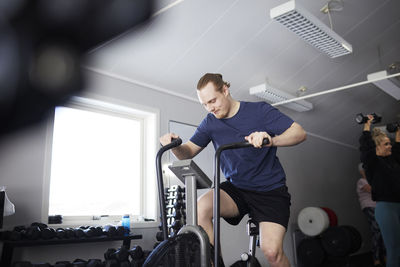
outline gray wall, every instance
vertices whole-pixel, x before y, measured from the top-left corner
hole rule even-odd
[[[308,206],[323,206],[331,208],[337,213],[340,224],[349,224],[358,228],[362,234],[365,242],[361,251],[367,251],[370,245],[368,241],[369,235],[366,222],[360,210],[355,193],[355,183],[358,177],[357,166],[358,160],[358,150],[333,143],[314,136],[309,136],[306,142],[294,147],[280,148],[278,154],[287,174],[287,181],[292,198],[290,226],[286,237],[284,246],[290,261],[294,264],[291,233],[301,209]],[[41,216],[45,149],[46,125],[40,124],[21,133],[16,133],[8,138],[3,138],[0,144],[0,169],[1,185],[6,185],[9,197],[16,206],[16,214],[5,218],[3,229],[40,220]],[[134,103],[160,109],[160,134],[168,131],[168,121],[172,120],[197,125],[205,115],[203,108],[192,101],[177,97],[88,71],[87,75],[91,80],[85,94],[103,99],[115,99],[121,102]],[[57,260],[71,260],[78,257],[83,258],[101,258],[106,248],[120,246],[120,243],[99,244],[94,244],[31,248],[20,248],[15,255],[14,260],[25,259],[35,262],[46,261],[53,263]],[[222,227],[222,249],[226,264],[230,265],[239,258],[240,253],[247,250],[248,245],[245,230],[245,219],[238,227],[232,227],[223,222]],[[154,238],[157,228],[149,229],[136,229],[136,233],[143,233],[146,237],[136,243],[147,249],[151,249],[154,243]],[[257,252],[263,264],[267,265],[258,250]],[[306,113],[301,119],[307,119]]]

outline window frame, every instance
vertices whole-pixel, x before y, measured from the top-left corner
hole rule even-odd
[[[141,134],[141,151],[142,155],[141,160],[140,198],[141,200],[140,211],[140,216],[134,216],[131,220],[136,224],[145,227],[151,227],[159,223],[158,214],[159,212],[156,173],[154,164],[157,147],[158,147],[159,125],[160,111],[156,109],[111,99],[99,99],[99,97],[87,96],[83,97],[73,96],[68,103],[59,106],[79,109],[127,118],[137,119],[142,121]],[[49,210],[52,148],[55,112],[55,106],[48,119],[46,137],[43,186],[42,213],[41,211],[42,222],[48,222]],[[71,227],[83,225],[97,225],[115,224],[119,223],[123,214],[117,215],[98,216],[96,214],[85,216],[63,216],[63,222],[54,226],[61,227]],[[144,218],[154,219],[154,222],[144,222]]]

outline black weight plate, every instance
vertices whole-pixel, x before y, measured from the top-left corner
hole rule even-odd
[[[318,266],[323,263],[323,262],[325,258],[325,253],[322,247],[320,240],[317,238],[309,238],[302,240],[299,244],[297,250],[297,255],[300,262],[305,266]]]
[[[328,255],[335,257],[342,257],[347,255],[350,253],[352,242],[352,237],[349,231],[345,227],[339,226],[330,227],[325,231],[321,234],[321,240],[322,246]]]

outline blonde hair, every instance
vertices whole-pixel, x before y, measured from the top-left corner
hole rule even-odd
[[[230,87],[230,83],[224,81],[221,74],[215,73],[206,73],[206,74],[202,76],[198,82],[197,86],[197,90],[201,90],[203,88],[210,82],[212,82],[216,88],[217,91],[222,91],[223,85],[225,85],[229,88]]]
[[[374,141],[376,146],[379,146],[383,140],[383,139],[387,137],[387,136],[383,131],[378,128],[374,128],[372,131],[371,136],[372,134],[372,138]]]

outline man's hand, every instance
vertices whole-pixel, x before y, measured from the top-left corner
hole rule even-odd
[[[254,132],[249,135],[245,137],[245,141],[246,140],[255,147],[258,148],[264,147],[263,146],[263,139],[265,139],[265,138],[269,140],[269,144],[265,146],[272,146],[272,139],[270,135],[268,133],[264,132]]]
[[[170,144],[172,141],[172,139],[179,138],[179,136],[174,133],[168,133],[160,137],[160,142],[162,145],[163,146]]]

